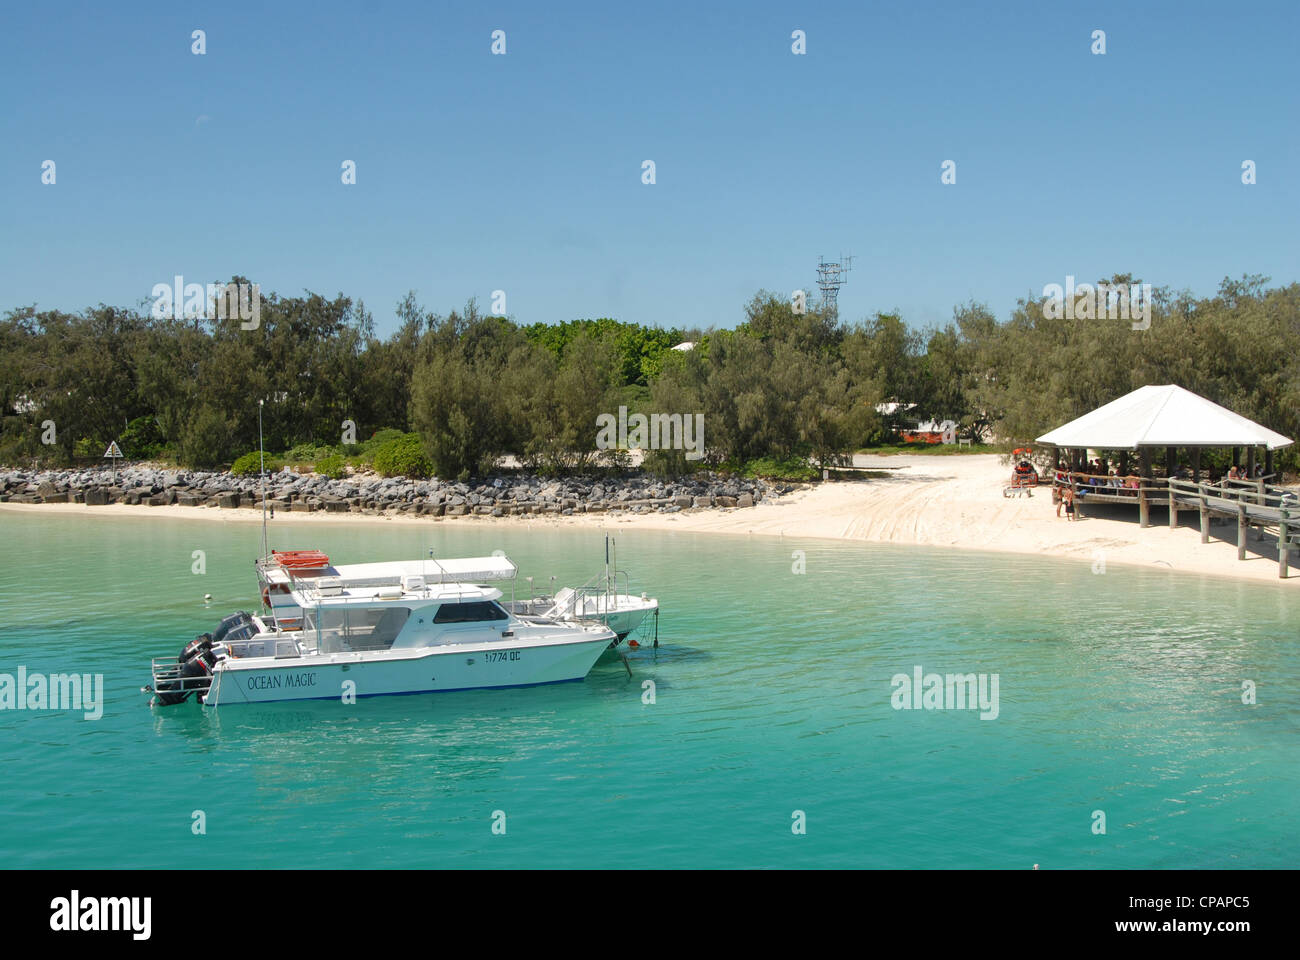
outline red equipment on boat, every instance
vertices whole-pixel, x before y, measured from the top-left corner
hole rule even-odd
[[[291,572],[323,569],[331,565],[328,556],[321,551],[311,550],[302,550],[298,551],[272,551],[272,555],[280,566]]]

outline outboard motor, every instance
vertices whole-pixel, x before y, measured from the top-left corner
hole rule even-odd
[[[184,648],[177,661],[181,666],[174,674],[170,674],[165,678],[155,677],[154,691],[160,705],[173,705],[186,701],[192,692],[205,692],[210,685],[212,672],[216,662],[216,655],[213,651],[213,646],[228,641],[245,639],[257,630],[249,612],[240,611],[223,619],[212,633],[205,633],[198,636]]]
[[[213,636],[210,632],[198,636],[189,644],[184,648],[177,662],[184,664],[200,654],[210,651],[213,641]]]
[[[244,634],[251,635],[253,631],[252,617],[247,611],[239,611],[222,620],[212,634],[212,644],[218,644],[230,639],[244,639]],[[245,627],[251,628],[247,630],[239,629]],[[232,637],[232,633],[237,635]]]

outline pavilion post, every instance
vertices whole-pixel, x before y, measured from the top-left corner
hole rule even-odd
[[[1201,454],[1200,446],[1192,448],[1192,459],[1193,481],[1199,484],[1200,478]]]
[[[1232,466],[1236,467],[1240,467],[1240,447],[1236,446],[1232,446]]]
[[[1247,534],[1248,528],[1246,506],[1244,502],[1238,502],[1238,560],[1245,560],[1247,547]]]
[[[1280,512],[1280,519],[1278,541],[1278,572],[1279,578],[1288,578],[1289,548],[1289,512],[1284,507]]]
[[[1266,448],[1265,455],[1265,471],[1266,476],[1272,476],[1274,471],[1273,452],[1272,448]]]
[[[1139,483],[1139,509],[1140,527],[1145,528],[1150,526],[1150,506],[1148,496],[1148,485],[1151,474],[1151,447],[1141,447],[1139,453],[1140,460],[1139,467],[1140,478]]]
[[[1255,479],[1256,449],[1253,445],[1248,448],[1247,461],[1247,477],[1252,480]]]
[[[1124,476],[1129,475],[1129,453],[1126,449],[1120,452],[1120,462],[1119,473]]]
[[[1165,461],[1166,469],[1166,478],[1173,477],[1176,471],[1176,448],[1171,446],[1166,448],[1166,457]]]

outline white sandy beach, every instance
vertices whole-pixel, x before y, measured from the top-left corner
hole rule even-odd
[[[1181,528],[1170,531],[1164,509],[1153,509],[1151,528],[1139,528],[1136,507],[1085,508],[1083,519],[1072,523],[1056,515],[1047,486],[1030,497],[1004,498],[1002,489],[1010,470],[994,455],[955,456],[858,456],[854,465],[888,474],[876,479],[825,483],[752,508],[692,510],[674,514],[618,513],[441,518],[324,513],[278,512],[273,523],[368,523],[537,526],[576,526],[722,533],[737,535],[806,537],[948,547],[1069,558],[1090,566],[1134,565],[1269,582],[1287,587],[1300,583],[1300,562],[1295,560],[1289,580],[1277,578],[1276,553],[1270,542],[1257,541],[1252,530],[1247,561],[1237,561],[1235,524],[1214,525],[1211,543],[1201,544],[1194,511],[1180,515]],[[32,505],[0,503],[0,517],[5,512],[52,512],[73,516],[187,519],[197,522],[257,524],[261,521],[260,509],[207,507],[52,504]]]

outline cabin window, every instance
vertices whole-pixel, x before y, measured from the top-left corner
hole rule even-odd
[[[509,616],[499,605],[491,601],[480,601],[482,602],[445,603],[441,605],[434,619],[435,624],[481,622],[508,620]]]
[[[372,608],[350,608],[346,607],[324,608],[307,613],[306,631],[316,633],[318,648],[323,653],[383,650],[389,649],[409,618],[411,610],[405,607],[384,606]]]

